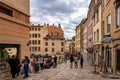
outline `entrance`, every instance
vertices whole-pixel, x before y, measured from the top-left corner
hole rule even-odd
[[[120,49],[117,49],[117,71],[120,72]]]
[[[0,44],[0,72],[3,72],[9,70],[9,66],[8,62],[9,58],[13,55],[17,55],[19,52],[18,48],[19,46],[20,45],[12,44]]]

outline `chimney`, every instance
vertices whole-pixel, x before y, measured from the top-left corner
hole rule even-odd
[[[46,26],[46,23],[44,23],[44,26]]]
[[[40,26],[40,24],[37,25]]]
[[[62,25],[58,24],[58,27],[61,28],[61,26]]]
[[[54,22],[53,25],[54,27]]]
[[[49,23],[46,25],[49,26]]]

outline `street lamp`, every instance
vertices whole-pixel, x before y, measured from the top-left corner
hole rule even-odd
[[[117,8],[120,4],[120,0],[115,0],[114,3],[113,3],[115,8]]]

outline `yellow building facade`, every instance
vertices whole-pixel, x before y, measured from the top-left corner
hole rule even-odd
[[[101,62],[102,58],[102,27],[101,22],[102,24],[101,20],[102,16],[101,18],[101,3],[98,2],[95,7],[96,7],[95,10],[93,18],[93,51],[94,49],[93,54],[93,60],[95,64],[100,65],[99,63]]]

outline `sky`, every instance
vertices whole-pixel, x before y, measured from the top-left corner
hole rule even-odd
[[[37,24],[44,25],[44,23],[49,23],[51,25],[55,24],[54,25],[58,26],[58,24],[61,24],[61,26],[64,32],[64,37],[67,39],[71,39],[75,34],[75,29],[78,24],[80,24],[81,20],[84,18],[86,18],[88,10],[88,5],[89,7],[90,0],[30,0],[30,15],[31,15],[30,19],[31,23],[37,25]]]

